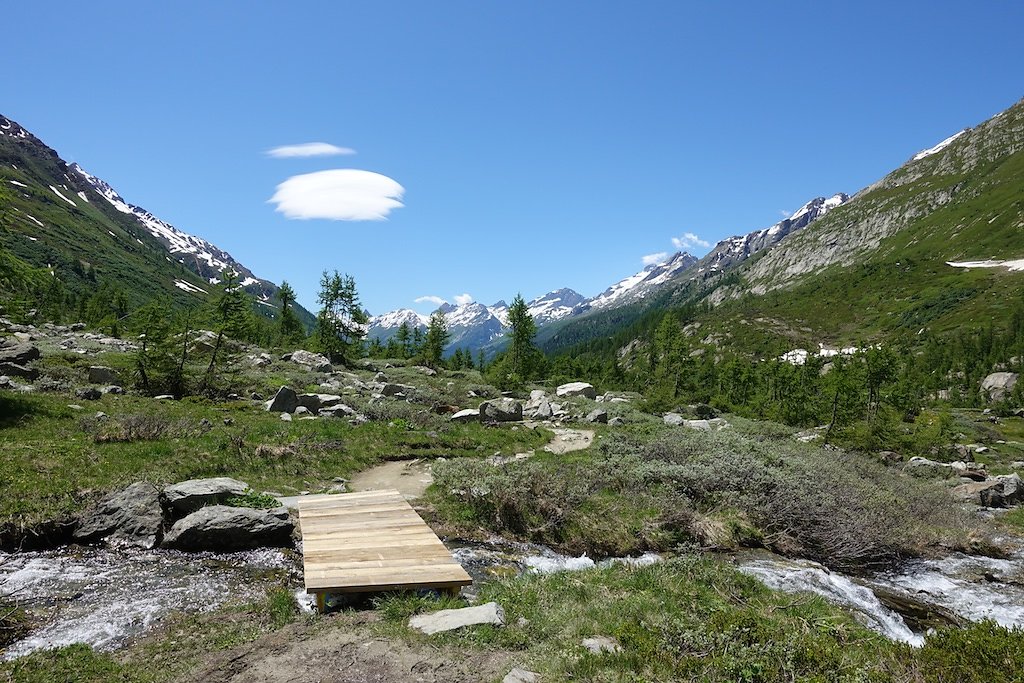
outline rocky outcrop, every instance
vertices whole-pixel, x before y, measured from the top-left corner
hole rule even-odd
[[[523,407],[521,403],[511,398],[500,398],[482,402],[479,408],[479,416],[482,421],[507,422],[523,420]]]
[[[40,374],[35,368],[29,368],[20,364],[5,362],[0,362],[0,376],[16,377],[32,381],[37,380]]]
[[[409,619],[409,627],[429,635],[458,629],[470,626],[488,624],[499,626],[505,626],[505,616],[503,608],[495,602],[490,602],[485,604],[467,608],[442,610],[432,613],[416,615]]]
[[[317,372],[331,372],[333,368],[328,358],[320,354],[314,353],[304,350],[297,350],[290,355],[290,360],[295,363],[306,366]]]
[[[943,477],[950,476],[953,471],[952,465],[935,461],[919,456],[914,456],[904,466],[904,471],[917,476],[932,476]]]
[[[22,343],[9,346],[0,347],[0,363],[12,363],[18,365],[24,365],[39,358],[41,353],[36,346],[28,343]]]
[[[1024,482],[1017,473],[1003,475],[980,482],[969,482],[955,487],[952,491],[953,496],[959,500],[976,504],[984,507],[999,508],[1014,506],[1024,503]]]
[[[294,527],[287,508],[281,507],[268,510],[218,505],[212,505],[196,511],[177,521],[167,533],[162,543],[163,547],[189,551],[215,550],[220,551],[244,550],[260,547],[287,547],[292,545],[292,534]]]
[[[591,384],[583,382],[574,382],[561,385],[555,390],[558,397],[569,397],[582,396],[589,399],[596,399],[597,393],[595,388]]]
[[[450,419],[453,422],[474,422],[480,420],[480,411],[477,409],[466,409],[457,412],[452,415]]]
[[[163,492],[163,496],[166,503],[171,509],[179,514],[188,514],[205,506],[222,503],[233,497],[243,495],[249,490],[249,486],[244,482],[235,479],[224,477],[188,480],[166,487]]]
[[[145,482],[137,482],[123,490],[109,495],[82,515],[80,522],[73,535],[76,541],[86,543],[100,541],[117,542],[149,549],[157,544],[163,523],[162,510],[157,487]]]
[[[1006,395],[1013,391],[1019,377],[1018,373],[1008,372],[995,372],[986,376],[981,385],[981,391],[988,396],[989,401],[999,401],[1006,397]]]
[[[607,424],[609,420],[609,416],[607,411],[603,409],[595,409],[588,414],[584,419],[585,422],[594,423]]]
[[[416,387],[409,385],[385,382],[380,385],[379,392],[381,395],[390,397],[397,396],[409,396],[416,391]]]

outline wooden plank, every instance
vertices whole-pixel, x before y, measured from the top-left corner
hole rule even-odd
[[[307,591],[319,593],[438,588],[457,591],[460,586],[471,584],[472,580],[420,517],[396,490],[302,497],[298,502],[300,522],[303,534],[305,580]]]

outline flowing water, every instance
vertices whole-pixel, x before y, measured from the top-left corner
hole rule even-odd
[[[288,584],[303,610],[312,611],[312,600],[302,590],[300,554],[271,549],[225,554],[67,546],[57,550],[0,555],[0,594],[12,592],[38,626],[28,637],[10,646],[3,656],[9,660],[36,650],[83,642],[103,650],[117,650],[174,611],[199,612],[213,609],[230,600],[246,600],[260,595],[266,586]],[[809,561],[789,560],[765,552],[737,557],[738,567],[773,588],[790,592],[812,592],[850,610],[863,623],[892,639],[918,645],[923,642],[923,626],[886,605],[929,605],[966,620],[992,619],[1006,626],[1024,626],[1024,555],[1005,560],[955,554],[939,560],[921,560],[909,563],[898,572],[878,574],[868,579],[850,577]],[[477,584],[490,580],[522,574],[585,570],[620,562],[641,567],[663,559],[654,552],[631,558],[613,558],[597,561],[587,556],[565,556],[543,546],[494,539],[484,543],[450,543],[453,557],[466,568]],[[472,600],[476,588],[468,587],[463,593]]]
[[[923,643],[923,633],[910,627],[916,620],[889,607],[886,603],[915,606],[914,612],[923,611],[948,615],[953,619],[976,621],[989,618],[1006,627],[1024,626],[1024,555],[1001,559],[954,554],[943,559],[910,561],[898,571],[878,574],[868,579],[853,578],[830,570],[814,562],[784,559],[776,556],[739,559],[740,570],[755,576],[770,587],[789,592],[812,592],[852,611],[862,622],[890,638],[919,646]]]
[[[292,577],[291,583],[296,583],[296,561],[279,550],[261,550],[230,554],[191,553],[163,550],[150,551],[70,546],[55,550],[0,555],[0,594],[11,593],[39,626],[26,638],[11,645],[4,654],[5,659],[13,659],[39,649],[48,649],[84,642],[102,650],[112,650],[122,646],[173,611],[199,612],[213,609],[230,599],[244,599],[259,595],[264,586]]]

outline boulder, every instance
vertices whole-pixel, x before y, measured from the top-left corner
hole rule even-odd
[[[36,346],[28,343],[20,343],[10,346],[0,347],[0,362],[5,363],[13,363],[19,365],[23,365],[39,358],[41,353]]]
[[[297,350],[291,354],[288,359],[295,363],[307,366],[318,372],[331,372],[333,369],[329,359],[323,355],[303,350]]]
[[[663,417],[664,424],[671,426],[681,426],[686,420],[680,415],[676,413],[666,413]]]
[[[100,387],[101,394],[123,395],[125,393],[123,387],[116,385],[110,385],[108,386]]]
[[[385,396],[395,396],[400,394],[404,396],[408,396],[412,393],[416,391],[416,387],[402,384],[385,382],[381,387],[379,393]]]
[[[116,385],[120,385],[120,380],[116,373],[111,368],[103,366],[91,366],[88,370],[88,381],[93,384]]]
[[[504,609],[494,601],[482,605],[458,609],[448,609],[426,614],[414,615],[409,621],[409,627],[420,631],[428,635],[454,630],[469,626],[488,624],[502,627],[505,623]]]
[[[950,465],[931,460],[920,456],[914,456],[904,466],[904,470],[909,473],[919,476],[949,476],[953,469]]]
[[[625,425],[625,419],[619,416],[611,418],[608,422],[609,426],[616,427]]]
[[[621,647],[617,641],[613,638],[605,636],[592,636],[594,637],[585,638],[581,641],[581,645],[586,649],[595,654],[608,653],[615,653],[621,651]]]
[[[607,424],[609,420],[609,416],[607,411],[603,409],[595,409],[588,414],[584,419],[585,422]]]
[[[277,547],[291,546],[294,526],[286,507],[281,507],[268,510],[220,505],[212,505],[198,510],[177,521],[167,533],[162,543],[163,547],[189,551],[200,551],[207,550],[226,551],[243,550],[266,546]]]
[[[1001,482],[1003,499],[1005,505],[1019,505],[1024,502],[1024,482],[1016,472],[1008,475],[1001,475],[996,477],[997,481]]]
[[[534,417],[540,419],[549,419],[553,417],[554,412],[550,403],[546,399],[541,401],[539,405],[534,409],[533,414]]]
[[[994,401],[999,401],[1012,391],[1018,380],[1018,374],[1010,372],[995,372],[986,376],[981,385],[981,391],[986,394],[989,400]]]
[[[451,416],[450,420],[453,422],[474,422],[480,420],[480,411],[477,409],[465,409],[457,412]]]
[[[561,385],[555,390],[558,397],[569,397],[582,396],[589,399],[596,399],[597,393],[593,385],[583,382],[574,382]]]
[[[137,482],[123,490],[107,496],[83,514],[73,536],[76,541],[87,543],[102,540],[112,541],[149,549],[157,544],[163,521],[158,489],[150,483]]]
[[[0,362],[0,375],[23,378],[32,381],[37,380],[40,374],[35,368],[28,368],[19,364],[7,362]]]
[[[235,479],[224,477],[188,480],[166,487],[163,492],[163,497],[170,508],[180,514],[190,513],[205,506],[222,503],[230,498],[244,494],[250,489],[246,483]]]
[[[954,498],[961,501],[971,503],[985,507],[1003,507],[1002,483],[994,479],[981,482],[973,482],[962,484],[953,488],[951,492]]]
[[[436,376],[438,372],[434,369],[426,366],[414,366],[413,369],[427,376],[432,377]]]
[[[481,403],[479,409],[479,416],[482,421],[493,421],[500,422],[521,421],[523,418],[523,405],[514,399],[508,398],[498,398]]]
[[[101,398],[102,394],[99,389],[92,387],[77,389],[74,395],[85,400],[98,400]]]
[[[326,416],[333,416],[338,417],[355,415],[356,411],[348,405],[340,403],[336,403],[329,406],[321,408],[320,414]]]
[[[729,427],[729,423],[720,418],[714,418],[710,419],[682,420],[682,426],[699,431],[717,431]]]
[[[540,674],[519,668],[514,668],[502,679],[502,683],[538,683],[541,679]]]
[[[282,386],[271,400],[265,404],[265,409],[270,412],[287,413],[292,413],[299,404],[298,397],[295,391],[287,386]]]

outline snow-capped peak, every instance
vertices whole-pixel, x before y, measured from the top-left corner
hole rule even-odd
[[[405,308],[386,313],[379,316],[371,317],[369,321],[369,326],[384,329],[397,329],[405,322],[410,328],[417,327],[423,328],[427,326],[429,322],[429,316],[424,315],[410,309]]]
[[[590,308],[604,308],[623,300],[635,298],[643,298],[649,290],[670,280],[696,263],[697,259],[687,252],[677,252],[669,259],[663,263],[648,265],[641,271],[620,281],[589,301]]]

